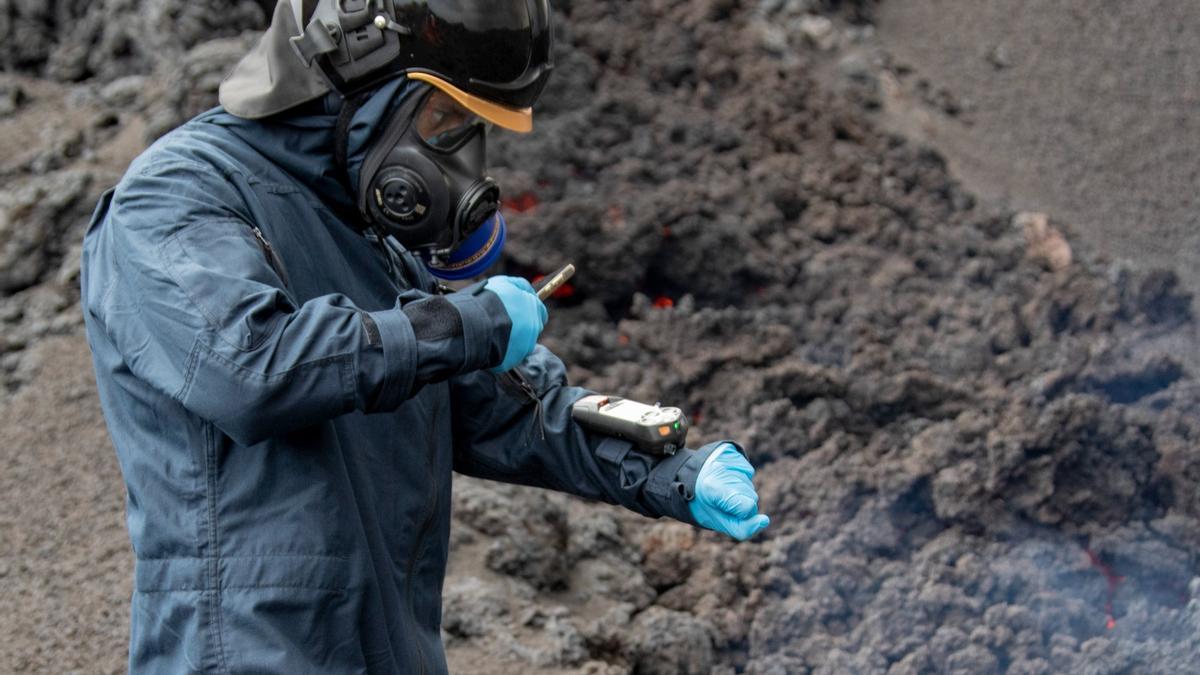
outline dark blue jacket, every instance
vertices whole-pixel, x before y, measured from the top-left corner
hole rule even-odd
[[[686,501],[707,451],[684,451],[663,463],[580,429],[570,420],[569,406],[587,391],[566,386],[562,362],[540,346],[520,368],[520,378],[494,377],[485,368],[501,362],[509,323],[497,296],[477,288],[442,296],[421,264],[393,241],[381,241],[359,230],[332,161],[334,115],[319,102],[300,116],[252,123],[213,109],[166,136],[141,155],[99,205],[85,240],[82,285],[84,311],[104,412],[126,482],[128,526],[136,557],[129,670],[141,673],[438,673],[447,671],[440,636],[440,597],[447,555],[452,472],[559,490],[628,507],[646,515],[691,520]],[[352,136],[351,157],[361,156],[373,118]]]

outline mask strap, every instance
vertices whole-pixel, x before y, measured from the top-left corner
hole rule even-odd
[[[335,139],[334,156],[335,164],[342,181],[349,190],[351,186],[348,163],[348,147],[350,128],[356,113],[370,98],[370,93],[363,93],[343,101],[337,119],[335,129]]]

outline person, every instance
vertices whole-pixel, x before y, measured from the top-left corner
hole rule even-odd
[[[571,404],[591,392],[567,385],[563,363],[537,343],[547,311],[526,280],[497,275],[452,293],[439,280],[475,277],[496,259],[506,234],[497,185],[484,171],[488,125],[529,132],[533,107],[552,71],[552,35],[547,0],[279,0],[268,30],[221,86],[221,104],[161,138],[133,162],[119,184],[103,196],[84,239],[82,300],[101,402],[127,488],[127,524],[136,557],[131,611],[130,672],[437,673],[447,669],[440,633],[440,595],[448,554],[452,473],[558,490],[747,538],[768,525],[751,482],[753,470],[736,443],[722,442],[661,457],[581,428],[571,417]]]

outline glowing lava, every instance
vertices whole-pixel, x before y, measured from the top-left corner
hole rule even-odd
[[[523,213],[531,210],[537,206],[541,201],[531,192],[523,192],[505,200],[504,205],[516,213]]]
[[[572,297],[576,293],[574,286],[568,282],[569,283],[564,283],[552,293],[550,297],[554,299],[560,299]],[[530,281],[531,284],[536,285],[545,278],[546,275],[542,274],[536,274]]]
[[[672,308],[674,305],[674,301],[670,297],[664,296],[658,296],[653,302],[653,306],[658,309]]]
[[[1084,548],[1085,552],[1091,565],[1097,569],[1104,577],[1107,585],[1107,599],[1105,604],[1106,622],[1106,629],[1111,630],[1115,628],[1116,622],[1113,612],[1113,599],[1117,588],[1126,578],[1118,575],[1111,566],[1103,561],[1098,554],[1089,548]]]

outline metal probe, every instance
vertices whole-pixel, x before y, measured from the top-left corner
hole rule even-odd
[[[539,299],[545,301],[560,287],[574,275],[576,269],[573,264],[569,263],[550,276],[542,280],[536,288],[536,292]]]

